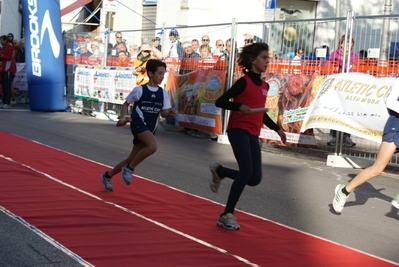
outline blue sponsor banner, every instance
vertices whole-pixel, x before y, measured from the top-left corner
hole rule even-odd
[[[60,10],[59,0],[44,1],[42,0],[23,0],[22,2],[26,52],[26,65],[28,86],[30,102],[30,107],[32,111],[56,111],[63,110],[67,107],[64,98],[65,78],[63,54],[63,45],[61,29]]]
[[[276,0],[265,0],[265,9],[275,9],[276,7]]]

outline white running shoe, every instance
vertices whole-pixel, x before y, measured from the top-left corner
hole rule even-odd
[[[104,188],[105,190],[110,192],[114,190],[113,189],[111,182],[111,178],[106,177],[105,175],[106,173],[104,172],[100,177],[101,180],[104,186]]]
[[[346,195],[342,193],[342,189],[346,186],[342,184],[340,184],[336,186],[335,191],[335,196],[333,200],[333,206],[334,210],[338,213],[341,213],[347,200],[348,196],[344,196]]]
[[[212,192],[217,193],[220,186],[221,181],[222,179],[218,176],[217,171],[217,169],[222,165],[214,161],[210,163],[209,167],[212,174],[212,176],[210,180],[210,187]]]
[[[5,104],[4,103],[1,107],[1,109],[11,109],[11,105]]]
[[[122,174],[121,178],[123,182],[127,185],[130,185],[133,173],[133,172],[130,168],[126,167],[128,166],[126,163],[126,165],[122,167]]]
[[[241,227],[237,224],[236,219],[231,213],[226,213],[228,214],[222,215],[220,216],[217,222],[217,226],[219,226],[229,230],[239,230],[240,228]]]
[[[397,195],[396,198],[391,201],[391,203],[395,208],[399,209],[399,195]]]

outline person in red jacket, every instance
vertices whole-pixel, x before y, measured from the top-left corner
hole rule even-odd
[[[233,215],[237,203],[246,185],[255,186],[261,182],[262,176],[262,164],[259,137],[263,124],[277,132],[283,143],[286,143],[286,133],[270,118],[266,112],[258,113],[254,109],[264,108],[269,87],[267,83],[261,79],[261,74],[266,71],[269,60],[269,46],[265,43],[254,43],[248,45],[243,48],[238,60],[238,64],[243,67],[244,76],[237,80],[233,86],[217,99],[215,105],[220,108],[231,110],[227,130],[228,138],[233,150],[234,155],[238,164],[238,170],[228,168],[215,161],[210,163],[210,169],[212,176],[210,183],[210,187],[213,192],[217,192],[222,179],[226,177],[235,180],[232,184],[227,202],[224,211],[219,217],[217,221],[217,225],[226,229],[233,230],[241,229]]]
[[[0,108],[8,109],[10,108],[11,94],[11,84],[16,71],[16,67],[15,60],[13,56],[14,52],[14,48],[12,44],[8,42],[8,38],[5,34],[0,37],[0,41],[2,48],[0,54],[1,65],[1,69],[0,69],[2,77],[3,95],[3,103]]]

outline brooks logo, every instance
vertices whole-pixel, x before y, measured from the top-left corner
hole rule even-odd
[[[37,0],[28,0],[29,18],[30,42],[31,46],[32,66],[32,74],[35,76],[42,77],[42,68],[40,54],[41,51],[40,48],[43,43],[44,35],[48,31],[49,40],[52,52],[55,58],[59,58],[61,50],[61,46],[57,38],[52,25],[49,10],[44,13],[43,19],[41,27],[39,27],[38,17],[36,13],[38,12],[37,4]]]

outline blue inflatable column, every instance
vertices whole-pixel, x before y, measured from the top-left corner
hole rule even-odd
[[[23,16],[23,23],[25,35],[26,57],[27,78],[30,103],[30,109],[33,111],[56,111],[65,110],[66,104],[64,99],[65,81],[63,50],[63,42],[61,29],[60,10],[59,0],[44,1],[42,0],[22,0]]]

